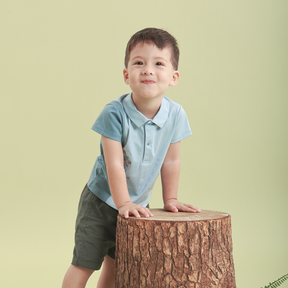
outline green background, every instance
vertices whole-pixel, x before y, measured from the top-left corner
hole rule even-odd
[[[237,288],[255,288],[263,286],[288,273],[287,145],[288,39],[288,2],[284,0],[202,0],[106,1],[44,0],[0,1],[0,87],[1,147],[0,256],[0,287],[50,288],[60,287],[65,272],[70,264],[73,246],[74,226],[79,196],[89,176],[95,159],[99,152],[99,136],[90,128],[105,104],[130,90],[122,78],[124,52],[127,41],[138,30],[148,27],[164,28],[177,38],[180,48],[180,80],[177,86],[169,88],[165,95],[184,106],[194,135],[182,141],[181,151],[182,165],[179,199],[206,209],[231,213]],[[151,207],[162,207],[160,180],[155,187]],[[95,287],[99,272],[92,276],[87,287]]]

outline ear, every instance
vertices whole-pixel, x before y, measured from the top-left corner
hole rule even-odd
[[[127,84],[129,84],[129,75],[127,70],[126,67],[123,71],[124,82]]]
[[[174,71],[173,76],[172,74],[172,78],[169,84],[170,86],[174,86],[178,83],[180,75],[179,71]]]

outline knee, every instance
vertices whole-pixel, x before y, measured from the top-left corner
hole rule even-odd
[[[101,274],[98,281],[97,288],[114,288],[115,286],[115,281],[114,277],[115,277],[114,273],[115,273],[114,269],[115,265],[115,260],[109,257],[110,256],[105,256],[105,257]]]
[[[87,269],[79,266],[71,265],[67,271],[65,276],[63,282],[62,288],[71,287],[84,287],[89,278],[94,271],[94,270]]]
[[[72,273],[74,273],[80,276],[80,277],[85,279],[85,277],[88,281],[88,279],[92,274],[95,271],[90,269],[89,269],[78,266],[72,264],[70,267],[72,271]]]

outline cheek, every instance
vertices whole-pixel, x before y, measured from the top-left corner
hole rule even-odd
[[[170,74],[163,72],[162,71],[159,75],[159,78],[162,79],[162,82],[170,82],[172,78]]]
[[[132,74],[130,74],[129,77],[130,84],[134,84],[132,83],[135,82],[135,76]]]
[[[138,79],[137,75],[136,75],[132,73],[129,75],[129,85],[134,87],[137,83],[138,82],[137,79]]]
[[[129,75],[130,80],[131,78],[135,77],[135,71],[134,70],[130,70]]]

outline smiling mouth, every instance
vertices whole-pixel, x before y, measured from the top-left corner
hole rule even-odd
[[[151,80],[145,80],[141,82],[144,84],[154,84],[155,82]]]

